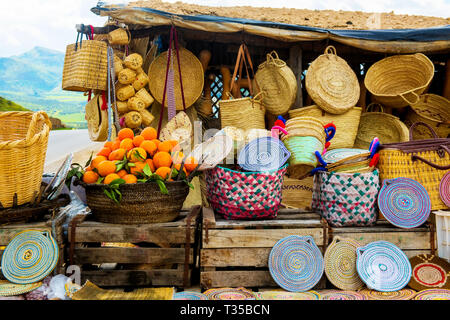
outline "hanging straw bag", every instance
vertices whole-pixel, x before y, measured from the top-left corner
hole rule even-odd
[[[357,104],[360,94],[360,86],[356,75],[344,59],[337,56],[336,49],[332,46],[328,46],[325,50],[324,54],[320,56],[312,62],[307,71],[305,79],[305,85],[308,93],[312,99],[319,107],[328,112],[334,114],[341,114],[346,112]]]
[[[232,92],[233,87],[238,84],[236,77],[239,69],[239,81],[242,77],[242,68],[244,63],[245,65],[248,81],[250,94],[254,97],[224,100],[219,101],[219,108],[222,128],[230,126],[245,130],[250,129],[265,129],[265,108],[262,104],[261,96],[264,92],[260,92],[253,96],[254,92],[252,82],[249,75],[248,69],[248,65],[253,75],[253,67],[248,49],[243,43],[239,49],[236,63],[233,75],[231,79],[230,92]],[[232,98],[231,93],[227,92],[225,94]]]
[[[17,205],[21,205],[30,202],[38,196],[40,190],[47,148],[49,132],[51,128],[51,123],[46,113],[42,111],[34,113],[32,112],[0,112],[0,200],[1,204],[5,209],[13,206],[15,193],[17,196]]]
[[[294,103],[297,95],[297,81],[293,72],[283,60],[279,59],[278,55],[274,50],[269,54],[267,54],[267,60],[259,65],[258,69],[255,75],[255,79],[260,90],[265,92],[262,102],[267,111],[274,115],[284,115]]]
[[[434,75],[435,68],[431,60],[426,56],[420,53],[410,55],[397,55],[388,57],[381,60],[372,65],[367,72],[364,83],[368,91],[374,96],[377,101],[386,106],[394,108],[400,108],[417,103],[421,94],[427,89]]]
[[[107,45],[105,41],[90,40],[82,41],[83,34],[78,33],[76,44],[71,44],[67,46],[63,70],[62,86],[63,90],[85,92],[91,90],[96,90],[107,91]],[[91,33],[91,39],[93,38]]]
[[[289,111],[290,118],[307,116],[309,117],[313,117],[320,120],[324,123],[334,123],[336,126],[336,133],[330,146],[329,150],[341,148],[352,148],[355,142],[361,115],[362,108],[358,107],[353,107],[347,112],[338,115],[326,112],[317,106],[315,105],[292,110]]]
[[[381,105],[373,103],[368,106],[366,112],[361,115],[358,131],[355,141],[354,148],[368,149],[371,142],[377,136],[382,144],[408,141],[409,133],[407,126],[398,118],[392,115],[383,112],[383,108]],[[379,106],[381,112],[371,112],[373,106]]]
[[[433,94],[425,94],[420,96],[419,103],[411,105],[411,110],[406,114],[405,124],[410,127],[414,122],[425,122],[433,128],[439,137],[446,138],[450,136],[450,101],[441,96]],[[413,137],[415,140],[432,138],[432,135],[422,127],[415,127],[413,133]]]
[[[107,38],[108,41],[110,45],[127,45],[130,43],[131,39],[131,34],[129,30],[127,29],[122,28],[118,28],[108,33]]]
[[[448,209],[448,208],[442,201],[439,194],[439,185],[442,178],[450,169],[450,138],[439,138],[431,126],[422,122],[415,122],[409,130],[409,137],[410,141],[402,143],[381,144],[379,153],[380,155],[378,166],[381,180],[401,177],[414,179],[425,187],[431,199],[432,206],[432,210]],[[422,125],[428,128],[434,137],[433,139],[419,140],[413,140],[413,130],[417,125]]]

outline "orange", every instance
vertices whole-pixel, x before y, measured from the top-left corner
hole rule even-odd
[[[155,173],[164,179],[168,178],[168,177],[170,173],[171,169],[172,168],[168,167],[163,166],[163,167],[158,168]]]
[[[156,145],[153,141],[146,140],[141,143],[140,148],[143,148],[149,155],[153,156],[157,150],[157,146]]]
[[[174,147],[178,145],[178,141],[176,140],[168,140],[172,145],[172,147]]]
[[[122,179],[125,180],[126,183],[129,184],[137,183],[137,178],[136,176],[131,174],[128,174],[124,176],[123,175]]]
[[[110,147],[112,151],[116,150],[120,148],[120,144],[121,140],[117,138],[112,144],[112,146]]]
[[[96,173],[92,171],[86,171],[84,174],[82,179],[83,181],[84,182],[88,184],[96,183],[99,177],[100,176]]]
[[[158,146],[158,151],[170,152],[171,151],[173,147],[171,143],[169,142],[171,141],[163,141],[165,142],[161,142]]]
[[[116,166],[112,161],[106,160],[104,161],[103,161],[99,164],[97,169],[100,176],[106,177],[108,175],[112,173],[115,173],[116,169]]]
[[[198,162],[195,158],[191,156],[192,157],[188,157],[185,162],[185,168],[188,170],[186,171],[192,172],[197,167],[198,163]]]
[[[104,144],[105,149],[107,147],[111,149],[113,145],[113,142],[111,141],[109,141]]]
[[[157,138],[157,131],[152,127],[147,127],[139,134],[144,137],[145,140],[152,140]]]
[[[134,148],[130,150],[127,154],[127,158],[128,158],[130,162],[144,161],[147,157],[147,155],[146,151],[142,148],[138,147],[139,148]]]
[[[85,168],[85,171],[92,171],[92,168],[89,164],[89,166]]]
[[[146,158],[145,163],[148,164],[153,174],[154,171],[155,173],[155,167],[152,159],[147,159]]]
[[[135,147],[140,147],[141,143],[145,140],[143,136],[139,135],[138,135],[133,138],[133,143]]]
[[[153,162],[156,168],[165,167],[170,167],[172,164],[172,159],[169,153],[167,152],[158,152],[154,155],[153,160]]]
[[[131,174],[142,173],[146,163],[141,161],[139,161],[134,163],[135,166],[131,167],[130,168],[130,172]]]
[[[132,129],[128,128],[122,128],[118,133],[118,137],[121,141],[127,138],[132,139],[134,138],[134,133]]]
[[[110,173],[112,174],[108,174],[105,178],[103,182],[105,184],[109,184],[113,181],[117,179],[120,179],[119,175],[118,175],[114,173]]]
[[[111,152],[111,149],[109,147],[105,147],[101,149],[97,154],[97,156],[103,156],[108,157]]]
[[[121,148],[118,149],[111,152],[108,158],[108,160],[112,161],[115,160],[123,160],[125,153],[126,155],[126,150]]]
[[[90,165],[93,170],[95,168],[98,169],[98,165],[103,161],[107,160],[108,159],[104,156],[98,156],[96,157],[92,160]]]
[[[120,148],[124,149],[128,151],[132,149],[134,147],[133,140],[129,138],[127,138],[123,139],[120,143]]]
[[[117,176],[118,174],[120,178],[124,178],[123,177],[128,174],[128,172],[124,169],[119,170],[121,171],[116,172]]]
[[[161,142],[161,141],[157,139],[152,139],[154,140],[150,140],[154,143],[156,143],[154,144],[158,147]]]

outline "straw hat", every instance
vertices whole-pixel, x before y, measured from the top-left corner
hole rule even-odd
[[[106,141],[108,134],[108,115],[107,110],[101,110],[102,99],[101,95],[95,95],[93,99],[88,102],[85,108],[85,119],[87,120],[89,136],[92,141]]]
[[[180,48],[179,53],[181,66],[182,80],[184,80],[183,86],[186,108],[192,106],[197,99],[201,96],[204,84],[204,72],[201,63],[196,56],[185,48]],[[149,68],[149,88],[152,95],[161,105],[162,103],[165,83],[165,79],[167,64],[167,57],[168,53],[167,51],[160,54],[152,63]],[[174,81],[174,87],[176,106],[176,110],[183,110],[183,106],[178,68],[178,63],[175,52],[173,55]]]

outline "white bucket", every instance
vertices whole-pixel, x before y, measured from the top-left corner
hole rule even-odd
[[[450,211],[441,211],[443,210],[434,212],[436,219],[437,241],[438,249],[438,253],[439,257],[448,260],[450,263]]]

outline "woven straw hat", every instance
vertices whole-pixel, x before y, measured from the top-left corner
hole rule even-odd
[[[191,140],[192,130],[192,125],[190,120],[188,116],[184,111],[179,111],[176,116],[169,121],[165,127],[161,130],[160,137],[160,141],[173,140],[177,140],[182,146],[184,142],[188,142]]]
[[[337,56],[336,49],[332,46],[328,46],[325,50],[324,54],[320,56],[312,62],[307,71],[305,81],[306,88],[313,101],[321,108],[326,111],[333,114],[341,114],[346,112],[351,108],[355,106],[360,96],[360,86],[356,75],[344,59]]]
[[[181,71],[183,83],[183,88],[186,106],[186,108],[192,106],[197,99],[201,96],[204,84],[204,72],[201,63],[196,56],[185,48],[180,48],[179,55],[181,66]],[[167,64],[167,57],[168,53],[167,51],[160,54],[151,64],[149,68],[149,88],[152,95],[161,105],[162,103],[165,83],[165,79]],[[174,87],[176,106],[176,110],[183,110],[183,105],[182,100],[177,58],[175,52],[173,55],[174,81]]]
[[[106,141],[108,134],[108,115],[107,110],[101,110],[102,99],[100,95],[95,95],[87,104],[85,108],[85,117],[87,121],[88,127],[89,136],[92,141]]]

